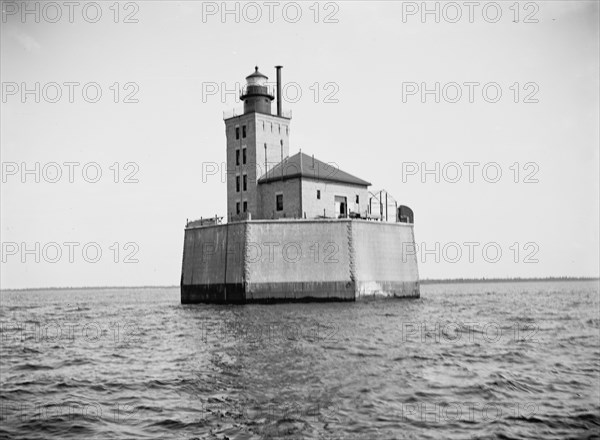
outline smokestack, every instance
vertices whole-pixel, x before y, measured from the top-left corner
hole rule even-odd
[[[277,116],[281,117],[282,115],[282,106],[281,85],[281,70],[283,66],[275,66],[276,70],[277,92]]]

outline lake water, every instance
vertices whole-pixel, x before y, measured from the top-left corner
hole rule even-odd
[[[232,306],[180,305],[178,288],[147,288],[1,292],[0,438],[54,439],[89,438],[341,439],[444,438],[600,438],[600,341],[598,281],[426,284],[418,300],[372,300],[363,302]]]

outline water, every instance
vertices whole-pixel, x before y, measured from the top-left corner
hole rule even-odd
[[[2,292],[0,438],[182,438],[248,439],[271,438],[359,439],[412,438],[598,438],[600,425],[600,331],[598,282],[524,282],[504,283],[424,285],[420,300],[376,300],[355,303],[230,306],[180,306],[178,289],[109,289]]]

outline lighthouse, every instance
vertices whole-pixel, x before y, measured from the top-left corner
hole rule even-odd
[[[418,298],[420,293],[412,210],[399,204],[385,192],[371,193],[368,189],[371,183],[342,170],[336,164],[344,158],[331,158],[332,162],[325,162],[301,151],[289,156],[291,115],[283,109],[281,73],[282,66],[276,66],[276,93],[269,87],[268,78],[256,68],[248,75],[240,97],[244,104],[243,111],[236,111],[224,117],[226,133],[227,195],[227,219],[224,223],[219,215],[186,223],[181,280],[181,303],[266,303],[282,301],[351,301],[370,296]],[[272,113],[272,103],[276,98],[276,112]]]
[[[257,187],[259,178],[264,175],[277,164],[289,156],[289,147],[291,114],[283,115],[281,95],[281,66],[277,66],[277,110],[277,114],[271,114],[272,102],[275,98],[268,85],[268,77],[259,71],[258,65],[254,72],[247,76],[240,98],[244,103],[243,114],[225,117],[226,137],[227,193],[227,216],[230,221],[262,217],[262,212]]]

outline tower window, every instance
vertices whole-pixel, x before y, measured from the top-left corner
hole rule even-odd
[[[240,175],[236,176],[236,192],[240,192],[240,176],[238,176]]]
[[[247,212],[247,201],[244,201],[243,204],[243,212]]]
[[[270,124],[271,128],[271,132],[273,132],[273,123],[271,122]]]
[[[247,176],[245,173],[243,176],[243,191],[247,191]]]
[[[240,133],[239,126],[237,126],[236,128],[235,126],[236,140],[239,139]]]
[[[238,214],[239,216],[240,212],[240,202],[236,202],[236,214]]]
[[[281,132],[281,126],[282,125],[278,124],[278,129],[279,135]]]
[[[246,125],[243,125],[242,128],[242,138],[246,138]]]
[[[262,121],[262,128],[264,132],[265,130],[265,121]]]
[[[240,151],[238,148],[236,151],[236,166],[239,166],[240,164]]]
[[[359,195],[356,195],[356,204],[359,204]]]
[[[286,136],[290,135],[289,134],[289,128],[290,127],[286,126]]]
[[[277,195],[276,196],[276,210],[278,211],[282,211],[283,209],[283,194],[279,194]]]
[[[243,148],[242,151],[242,158],[243,164],[246,164],[247,161],[246,148]]]
[[[316,195],[317,199],[319,199],[320,201],[321,197],[321,191],[319,190],[317,190],[317,194]]]
[[[267,155],[267,143],[264,143],[264,149],[265,165],[264,163],[265,168],[263,172],[266,173],[268,172]]]

